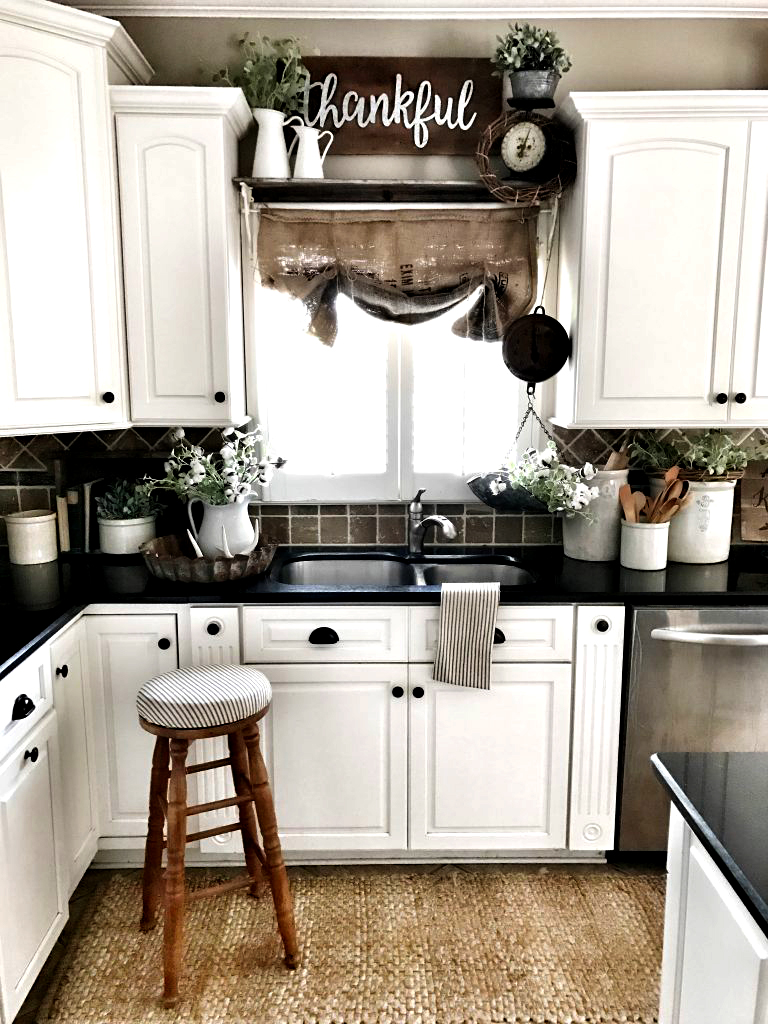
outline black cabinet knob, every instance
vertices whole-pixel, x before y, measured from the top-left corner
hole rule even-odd
[[[217,391],[214,395],[215,403],[223,404],[226,400],[226,394],[221,391]]]
[[[35,705],[32,699],[27,695],[23,693],[15,698],[12,710],[12,720],[15,721],[23,719],[29,716],[35,709]]]
[[[393,697],[398,698],[402,698],[404,694],[404,688],[398,685],[392,688],[392,693]]]
[[[68,666],[69,665],[65,664],[56,668],[55,673],[57,677],[67,678],[69,670],[68,671]]]
[[[318,627],[310,633],[308,638],[309,642],[314,645],[329,645],[339,642],[339,637],[337,632],[333,629],[329,627]]]
[[[206,631],[209,635],[214,636],[220,632],[221,628],[220,624],[216,622],[209,622],[206,627]]]
[[[743,404],[747,402],[747,397],[745,393],[739,392],[734,395],[734,401],[738,404]]]
[[[30,760],[33,764],[37,761],[39,756],[39,752],[38,747],[34,746],[31,750],[26,750],[24,754],[24,760]]]
[[[504,632],[497,627],[494,628],[493,645],[505,643],[506,639]]]
[[[607,632],[610,628],[610,623],[608,620],[600,618],[595,623],[595,628],[597,632],[603,633]]]
[[[171,647],[171,643],[170,639],[166,638],[160,638],[157,645],[159,649],[163,650],[167,650]]]
[[[412,693],[413,697],[417,699],[421,699],[424,695],[424,690],[421,686],[417,686],[413,688]]]
[[[107,404],[112,404],[115,400],[115,395],[110,391],[108,391],[102,394],[102,401]]]
[[[727,403],[728,397],[726,393],[718,393],[715,397],[716,403],[722,405]]]

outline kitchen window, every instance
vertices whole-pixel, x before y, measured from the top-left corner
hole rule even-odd
[[[415,325],[373,316],[340,287],[325,306],[326,270],[315,277],[305,275],[306,258],[328,268],[311,247],[324,231],[311,224],[310,242],[296,246],[293,234],[279,221],[292,215],[270,212],[271,245],[260,247],[257,266],[273,287],[255,283],[246,300],[247,335],[252,389],[249,406],[268,433],[273,451],[288,460],[263,497],[271,501],[359,502],[408,500],[423,486],[432,500],[468,500],[467,477],[497,468],[513,445],[525,401],[524,386],[504,368],[500,343],[473,336],[487,331],[478,318],[491,316],[488,302],[525,303],[518,295],[535,282],[535,254],[531,278],[509,279],[509,288],[496,295],[489,291],[489,270],[476,287],[464,285],[460,301]],[[526,228],[519,234],[520,264],[528,265]],[[473,325],[463,333],[453,333],[464,316]],[[319,301],[306,297],[318,281]],[[331,237],[344,234],[331,226]],[[367,253],[377,248],[368,242]]]

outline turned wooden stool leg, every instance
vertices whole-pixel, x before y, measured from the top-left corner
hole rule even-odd
[[[168,849],[165,890],[164,953],[164,1006],[173,1007],[178,999],[178,988],[183,948],[183,923],[185,890],[184,863],[186,840],[187,793],[186,762],[189,743],[187,739],[173,739],[170,742],[171,769],[168,808]]]
[[[264,856],[259,845],[254,807],[252,801],[239,805],[238,811],[245,857],[248,873],[253,880],[249,892],[254,897],[258,897],[258,885],[262,875],[261,866],[264,861]],[[251,794],[251,785],[249,771],[248,757],[243,737],[239,730],[229,734],[227,738],[231,762],[232,779],[237,796],[246,796]]]
[[[146,845],[143,878],[143,906],[140,927],[142,931],[149,931],[156,926],[156,914],[162,891],[162,862],[165,816],[167,804],[167,792],[169,773],[169,742],[167,738],[157,736],[153,753],[149,800],[148,833]]]
[[[251,785],[262,837],[279,931],[283,941],[285,952],[284,962],[289,969],[295,969],[300,962],[290,888],[281,850],[273,801],[265,765],[260,751],[258,726],[254,724],[242,731],[248,754]]]

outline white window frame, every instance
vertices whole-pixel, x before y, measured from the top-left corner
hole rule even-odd
[[[388,345],[387,373],[387,471],[382,474],[349,474],[332,476],[275,474],[269,487],[262,492],[261,500],[266,503],[399,503],[410,500],[419,488],[425,488],[431,501],[470,502],[475,499],[465,482],[473,473],[486,472],[493,467],[483,466],[464,475],[414,472],[411,454],[404,451],[412,436],[413,367],[408,344],[399,344],[401,328],[393,323]],[[259,412],[267,408],[265,389],[268,383],[259,380],[258,368],[260,347],[274,343],[268,332],[258,330],[258,284],[253,282],[247,238],[243,230],[243,267],[246,278],[243,299],[245,325],[248,414],[269,432],[268,415]],[[447,204],[326,204],[329,210],[423,209],[448,210],[466,206]],[[532,417],[518,443],[518,450],[531,446],[540,447],[547,441]],[[547,283],[546,308],[555,307],[557,290],[557,242],[552,255],[552,266]],[[544,420],[549,414],[552,388],[539,384],[539,413]],[[519,418],[527,407],[525,382],[519,381],[517,392]],[[276,209],[315,209],[315,204],[282,203],[268,205]],[[479,208],[503,208],[503,203],[477,204]],[[510,449],[515,441],[510,424]],[[540,255],[540,279],[543,272]]]

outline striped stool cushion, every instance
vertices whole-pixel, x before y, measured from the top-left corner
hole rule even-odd
[[[266,709],[271,701],[271,685],[263,673],[252,667],[237,665],[213,665],[175,670],[151,679],[141,687],[136,700],[139,716],[149,723],[159,727],[183,729],[199,729],[234,724]]]

